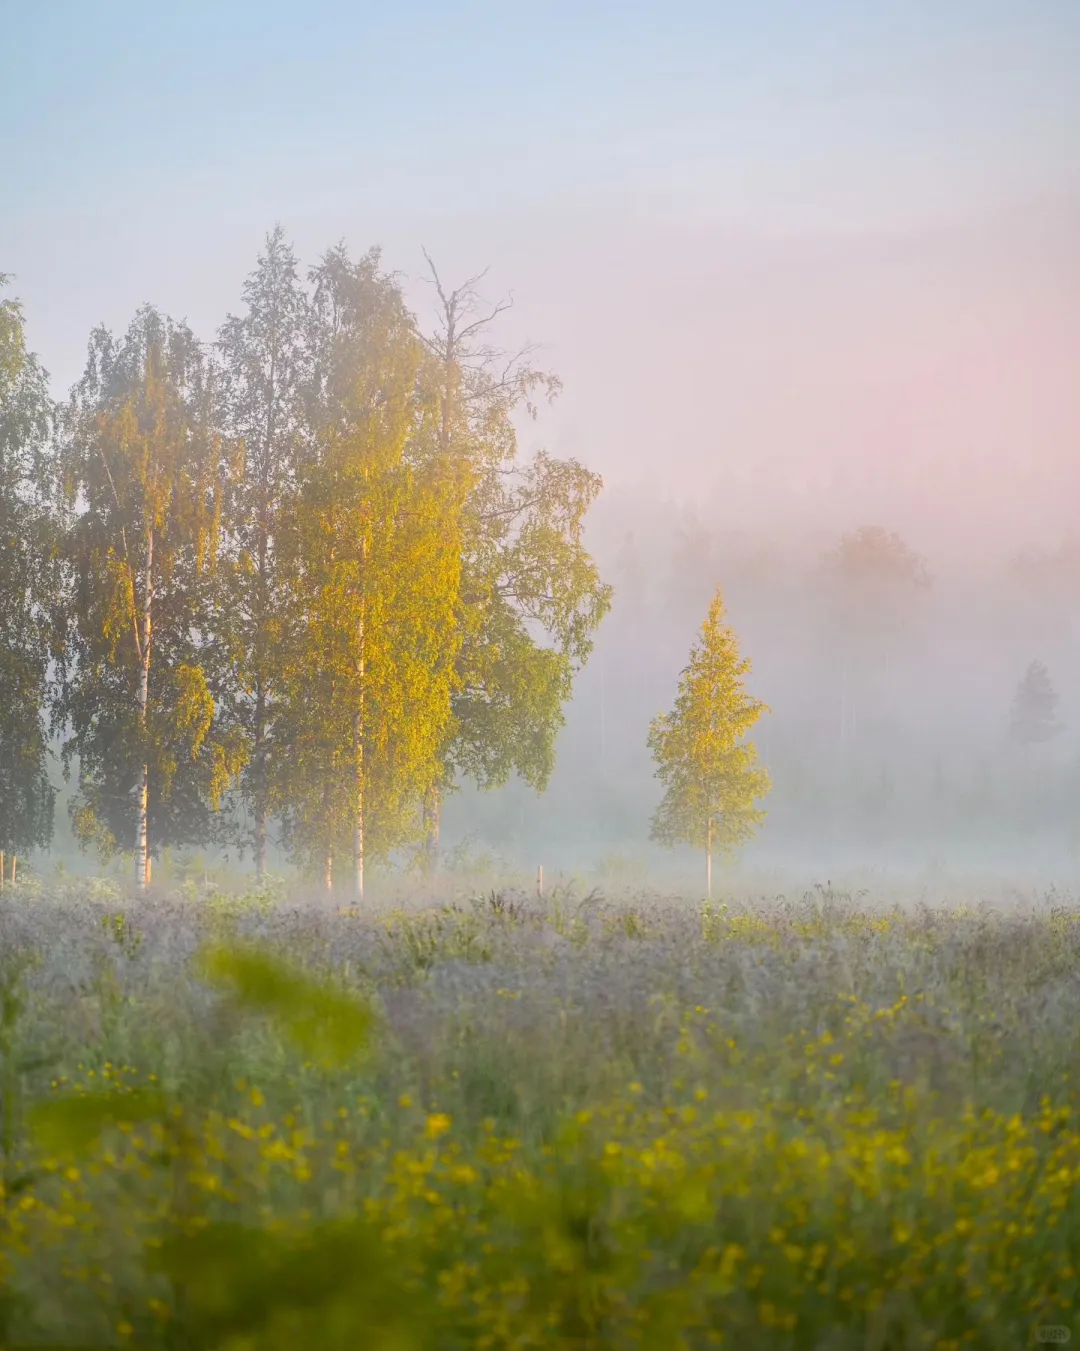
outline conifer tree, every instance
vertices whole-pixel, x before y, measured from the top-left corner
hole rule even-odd
[[[58,709],[68,729],[64,763],[78,759],[79,791],[71,806],[76,834],[102,849],[134,852],[137,889],[148,886],[151,856],[164,846],[211,839],[221,794],[240,765],[240,748],[214,725],[214,705],[202,653],[222,475],[212,370],[190,330],[147,307],[139,311],[122,340],[99,328],[91,337],[85,375],[75,389],[66,414],[62,452],[70,520],[64,543],[71,590],[69,642],[72,660]]]
[[[654,719],[647,738],[665,793],[652,821],[652,838],[670,847],[682,843],[705,851],[707,891],[711,895],[712,859],[715,848],[731,853],[751,836],[766,815],[757,805],[770,789],[768,774],[758,766],[756,748],[745,737],[768,707],[745,692],[744,677],[751,670],[749,661],[740,657],[736,635],[725,622],[722,594],[718,588],[682,675],[673,710]]]
[[[1010,736],[1025,747],[1049,741],[1063,731],[1063,724],[1056,718],[1059,698],[1046,665],[1034,660],[1028,667],[1015,692],[1010,717]]]
[[[57,557],[52,495],[54,480],[49,448],[53,414],[45,373],[26,345],[22,307],[15,300],[0,300],[0,853],[8,857],[48,846],[52,836],[55,793],[49,779],[45,708],[50,655],[54,655],[52,611],[57,588]],[[0,274],[0,289],[9,280]]]

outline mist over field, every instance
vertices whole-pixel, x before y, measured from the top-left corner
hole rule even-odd
[[[1080,1337],[1080,10],[1076,0],[558,0],[536,7],[477,0],[187,0],[183,5],[0,2],[0,1345],[165,1351],[1011,1351]]]
[[[0,256],[57,399],[79,379],[94,324],[119,332],[148,300],[211,342],[276,220],[306,269],[338,238],[358,256],[375,244],[426,332],[437,310],[423,248],[450,287],[482,273],[477,292],[490,306],[514,298],[485,337],[507,354],[535,341],[534,363],[562,378],[563,394],[534,423],[514,413],[524,456],[542,448],[602,476],[605,487],[585,516],[585,540],[614,599],[567,701],[550,786],[539,796],[519,781],[482,793],[466,784],[446,797],[442,842],[447,859],[490,858],[511,869],[697,875],[694,854],[650,845],[648,824],[661,795],[645,740],[651,720],[670,707],[689,650],[718,584],[751,672],[746,687],[770,706],[754,737],[773,782],[764,826],[742,853],[743,870],[826,876],[855,869],[937,877],[958,871],[1075,876],[1080,839],[1077,502],[1080,498],[1080,292],[1077,61],[1080,27],[1069,5],[853,6],[771,4],[756,19],[734,6],[554,8],[537,31],[483,3],[457,25],[438,7],[366,19],[340,4],[317,5],[295,32],[289,5],[274,4],[256,26],[244,4],[150,17],[128,4],[103,14],[11,7],[0,47],[0,99],[17,131],[0,144]],[[895,536],[925,561],[931,581],[912,600],[869,593],[859,613],[840,602],[819,567],[827,551],[869,526]],[[1009,732],[1013,696],[1032,662],[1042,662],[1059,703],[1052,734],[1029,742]],[[61,790],[55,852],[80,867]],[[354,52],[380,51],[356,79]],[[406,94],[391,73],[416,72]]]

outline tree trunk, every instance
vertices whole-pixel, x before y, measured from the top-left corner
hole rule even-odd
[[[144,583],[144,602],[140,648],[140,674],[138,694],[138,723],[143,752],[143,761],[140,772],[136,826],[135,871],[137,892],[144,894],[147,888],[149,875],[148,858],[148,804],[149,770],[145,746],[146,739],[152,622],[152,576],[154,537],[151,529],[147,534],[146,565]]]
[[[711,900],[712,892],[712,840],[713,824],[711,816],[707,823],[706,854],[706,871],[707,897]]]
[[[255,782],[255,839],[254,843],[256,880],[261,883],[265,874],[267,845],[267,820],[266,763],[264,737],[265,697],[263,682],[260,677],[257,683],[254,727],[253,731]]]
[[[262,479],[259,503],[258,544],[258,573],[260,624],[265,625],[269,605],[268,592],[271,493],[268,477],[275,439],[276,383],[278,359],[276,336],[271,341],[265,435],[261,468]],[[265,873],[267,846],[267,786],[265,732],[266,708],[264,646],[260,636],[256,645],[258,667],[253,745],[255,772],[255,858],[256,879],[261,882]]]
[[[356,758],[353,845],[354,894],[357,900],[362,902],[364,898],[364,806],[363,723],[362,714],[358,712],[354,720],[354,745]]]
[[[357,631],[357,706],[354,718],[354,816],[353,851],[354,895],[361,903],[364,898],[364,833],[365,781],[364,744],[366,731],[365,722],[365,683],[366,673],[365,650],[365,604],[362,596]],[[362,571],[366,564],[367,548],[365,539],[361,545],[361,561]],[[361,571],[361,587],[367,583]]]
[[[328,848],[325,853],[324,862],[323,882],[324,888],[328,893],[333,891],[333,850]]]
[[[605,691],[604,668],[602,660],[599,666],[599,741],[600,761],[602,768],[605,764],[606,759],[605,728]]]
[[[435,784],[426,794],[424,805],[425,839],[425,865],[429,873],[434,874],[438,868],[441,815],[441,788]]]
[[[0,850],[0,891],[4,890],[5,882],[5,856],[4,851]]]

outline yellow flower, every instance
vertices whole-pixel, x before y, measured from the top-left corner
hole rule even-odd
[[[426,1124],[426,1134],[429,1139],[434,1140],[446,1134],[451,1128],[451,1119],[447,1114],[437,1113],[428,1116]]]

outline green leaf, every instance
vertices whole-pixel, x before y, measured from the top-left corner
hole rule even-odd
[[[205,978],[216,987],[228,990],[238,1006],[270,1016],[302,1051],[328,1066],[347,1062],[368,1047],[372,1017],[370,1006],[358,998],[295,971],[269,955],[253,948],[213,947],[203,952],[201,964]]]
[[[260,1334],[259,1346],[276,1346],[275,1327],[324,1334],[330,1324],[340,1332],[364,1337],[364,1346],[400,1350],[430,1346],[430,1301],[420,1292],[405,1288],[400,1276],[400,1264],[387,1253],[381,1240],[365,1222],[349,1221],[319,1228],[297,1237],[277,1236],[235,1223],[214,1223],[196,1234],[171,1236],[152,1258],[153,1269],[168,1276],[184,1293],[192,1330],[198,1334],[200,1345],[221,1345],[233,1338]]]
[[[105,1093],[63,1098],[38,1104],[31,1108],[28,1117],[28,1126],[31,1136],[42,1149],[54,1152],[84,1152],[91,1147],[104,1130],[124,1125],[133,1125],[163,1117],[167,1108],[163,1094],[141,1090],[128,1093]]]

